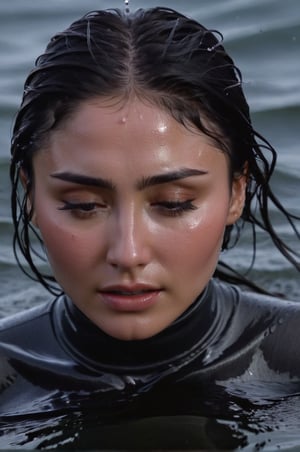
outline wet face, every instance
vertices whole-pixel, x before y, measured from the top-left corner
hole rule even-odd
[[[124,340],[145,339],[163,330],[187,309],[204,289],[215,270],[226,225],[233,223],[239,217],[243,205],[245,182],[242,177],[229,184],[228,158],[204,135],[188,130],[160,108],[135,99],[122,104],[115,105],[96,99],[82,104],[73,117],[51,135],[47,149],[42,149],[34,158],[35,187],[33,195],[34,211],[33,221],[43,238],[55,277],[77,307],[95,324],[109,335]]]

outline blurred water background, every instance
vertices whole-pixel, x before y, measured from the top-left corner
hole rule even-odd
[[[284,203],[296,213],[300,214],[299,198],[300,188],[300,6],[299,0],[161,0],[130,0],[130,9],[161,5],[174,8],[197,19],[207,27],[219,30],[223,33],[226,47],[243,73],[244,86],[251,108],[255,127],[272,142],[279,154],[279,164],[274,180],[274,188]],[[89,10],[112,7],[123,7],[123,0],[100,0],[1,0],[0,5],[0,192],[0,316],[4,316],[40,302],[48,296],[44,290],[21,273],[16,265],[12,250],[12,229],[10,215],[10,186],[8,177],[9,145],[13,118],[20,102],[24,81],[35,59],[42,51],[52,35]],[[251,275],[258,282],[270,289],[284,293],[287,297],[300,300],[300,282],[298,276],[275,250],[269,240],[259,234],[256,266]],[[236,249],[228,253],[226,259],[240,270],[246,270],[251,259],[252,248],[246,231],[245,237]],[[300,246],[282,218],[275,216],[276,227],[281,231],[294,248],[300,250]]]

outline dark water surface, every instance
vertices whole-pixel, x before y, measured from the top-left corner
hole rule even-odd
[[[225,45],[242,71],[244,78],[244,86],[253,114],[253,119],[257,129],[271,141],[279,152],[279,165],[274,181],[274,187],[285,204],[296,213],[300,214],[299,192],[300,186],[300,2],[296,0],[203,0],[175,1],[131,0],[130,7],[162,5],[172,7],[195,17],[207,27],[221,30],[225,39]],[[239,448],[243,447],[247,450],[300,450],[300,404],[298,396],[285,398],[275,396],[283,393],[274,386],[272,394],[257,397],[251,402],[235,396],[226,402],[229,407],[223,418],[216,418],[212,410],[208,417],[199,410],[190,416],[172,416],[168,413],[160,418],[136,419],[129,420],[121,426],[113,423],[103,426],[95,414],[85,415],[80,413],[69,416],[62,413],[53,420],[44,421],[42,431],[40,427],[40,419],[20,419],[0,441],[0,448],[14,448],[53,447],[57,442],[62,449],[71,444],[65,437],[67,431],[74,433],[73,447],[84,448],[94,448],[92,438],[101,431],[103,442],[101,448],[121,448],[125,442],[132,449],[153,448],[159,445],[177,448]],[[34,283],[21,274],[17,268],[11,248],[12,228],[10,219],[8,170],[10,133],[14,114],[19,104],[24,80],[37,55],[41,53],[51,35],[60,30],[86,11],[103,7],[123,7],[123,1],[79,0],[1,0],[0,5],[0,191],[0,316],[5,316],[39,303],[48,295]],[[272,244],[259,234],[259,244],[256,265],[251,277],[270,289],[284,293],[289,298],[300,300],[300,278],[275,251]],[[247,270],[252,252],[247,231],[238,248],[228,253],[227,260],[241,270]],[[276,227],[283,232],[294,248],[300,250],[299,244],[281,217],[274,216]],[[258,391],[257,387],[246,389],[250,395]],[[216,393],[216,405],[221,402]]]
[[[203,394],[193,394],[194,401],[198,402],[197,409],[193,413],[186,415],[162,409],[162,415],[146,415],[142,412],[140,418],[119,412],[110,417],[99,416],[95,408],[85,412],[59,413],[50,418],[43,416],[26,416],[26,418],[3,420],[6,424],[6,432],[0,439],[0,449],[7,449],[107,450],[216,450],[271,451],[281,450],[298,451],[300,446],[298,413],[300,400],[298,395],[279,401],[261,401],[252,403],[233,396],[227,401],[221,392],[210,397],[210,403],[214,403],[217,408],[212,410],[210,406],[203,401]],[[168,400],[162,393],[163,401],[174,408],[174,400]],[[222,418],[218,409],[222,404],[224,414]]]

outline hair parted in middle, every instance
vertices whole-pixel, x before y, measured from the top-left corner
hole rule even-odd
[[[133,95],[144,99],[163,109],[184,126],[198,130],[212,138],[220,150],[228,155],[230,179],[246,173],[248,178],[245,207],[241,218],[235,225],[226,227],[222,249],[234,246],[238,240],[243,223],[248,221],[253,229],[253,246],[255,255],[255,228],[259,227],[267,232],[280,252],[300,271],[300,265],[296,254],[275,231],[270,218],[270,203],[284,215],[299,239],[299,233],[294,223],[295,217],[287,211],[274,194],[269,184],[276,162],[276,152],[269,142],[255,131],[251,123],[249,108],[243,92],[240,72],[222,45],[222,35],[216,31],[207,29],[196,21],[168,8],[157,7],[130,12],[117,9],[93,11],[71,24],[69,28],[53,37],[44,52],[37,60],[25,83],[23,99],[14,126],[11,148],[12,211],[15,230],[14,243],[15,254],[21,266],[18,248],[28,262],[31,272],[24,270],[53,292],[54,277],[42,273],[35,264],[32,254],[33,247],[30,230],[42,241],[30,222],[32,212],[27,209],[29,195],[34,188],[33,157],[42,148],[46,148],[49,135],[66,121],[84,101],[98,97],[127,100]],[[220,261],[215,274],[225,280],[245,283],[257,290],[264,291]],[[20,188],[20,169],[25,174],[28,182],[24,192]]]

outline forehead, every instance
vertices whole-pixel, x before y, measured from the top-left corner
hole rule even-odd
[[[139,135],[145,138],[149,130],[154,138],[167,135],[169,131],[175,132],[183,138],[192,137],[200,139],[215,147],[216,143],[213,139],[190,123],[184,124],[175,118],[171,111],[159,104],[159,101],[152,97],[142,98],[133,95],[129,98],[119,97],[96,97],[79,103],[72,112],[56,129],[62,134],[67,133],[71,130],[76,130],[76,133],[83,136],[87,136],[93,133],[95,129],[116,130],[128,129],[134,127]],[[205,114],[201,113],[201,121],[205,127],[214,134],[219,135],[217,126],[213,125],[206,119]]]
[[[173,116],[164,109],[150,102],[136,98],[132,98],[126,101],[119,99],[95,98],[80,104],[60,127],[52,132],[45,151],[55,164],[57,169],[61,166],[73,166],[80,161],[80,166],[84,165],[86,171],[90,171],[95,164],[104,165],[109,169],[126,167],[129,160],[132,167],[139,171],[150,166],[153,171],[162,171],[178,167],[206,165],[214,165],[217,161],[226,159],[224,154],[208,136],[195,128],[188,128],[175,120]]]

